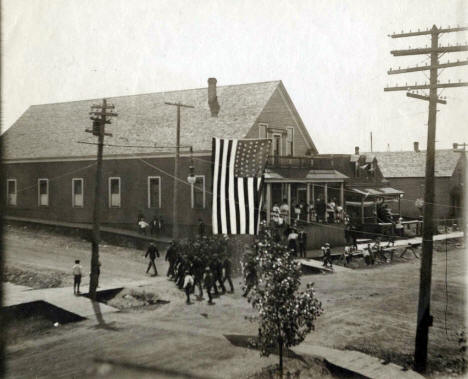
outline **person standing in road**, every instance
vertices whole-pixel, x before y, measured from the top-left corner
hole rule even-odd
[[[186,300],[186,304],[191,304],[190,297],[190,293],[192,292],[192,288],[194,284],[194,280],[192,275],[191,275],[189,271],[186,271],[185,274],[184,283],[183,287],[184,287],[187,299]]]
[[[204,275],[203,276],[203,283],[204,285],[209,298],[208,303],[209,305],[215,304],[212,300],[211,287],[212,289],[214,279],[209,266],[206,266]]]
[[[150,262],[149,263],[146,272],[147,274],[152,266],[154,269],[154,273],[153,277],[158,275],[157,269],[155,263],[156,256],[159,257],[159,252],[155,245],[154,245],[152,241],[149,246],[145,255],[145,258],[149,257]]]
[[[177,260],[177,252],[175,244],[175,241],[171,241],[170,245],[166,251],[165,260],[169,262],[169,267],[167,273],[167,275],[170,279],[170,277],[174,276],[174,270],[175,264]]]
[[[232,263],[229,257],[225,257],[225,258],[222,265],[223,274],[223,277],[222,282],[224,286],[224,281],[228,281],[230,288],[230,293],[234,293],[234,288],[231,276],[232,274]]]
[[[80,286],[82,274],[82,267],[80,263],[80,260],[75,260],[75,264],[73,265],[72,270],[74,277],[74,293],[75,295],[80,294]]]

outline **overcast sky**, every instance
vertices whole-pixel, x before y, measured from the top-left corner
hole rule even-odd
[[[145,0],[3,0],[2,18],[2,103],[2,131],[6,130],[30,105],[193,88],[206,87],[208,77],[216,77],[219,85],[238,84],[282,79],[320,153],[352,153],[355,146],[360,146],[362,151],[370,149],[370,132],[373,131],[374,151],[410,150],[414,141],[419,141],[425,150],[427,127],[427,102],[406,97],[405,92],[383,92],[387,84],[422,83],[428,81],[424,73],[388,76],[386,72],[391,67],[421,65],[430,60],[427,56],[392,57],[389,50],[430,45],[430,37],[391,39],[386,36],[394,32],[424,29],[433,25],[443,26],[468,25],[468,2],[464,0],[414,0],[404,1],[356,0],[220,1],[198,0],[181,1]],[[468,142],[468,88],[444,89],[441,95],[447,97],[448,105],[439,105],[437,123],[437,148],[449,148],[453,142]],[[440,74],[440,81],[468,81],[468,66],[447,69]],[[468,33],[442,34],[441,44],[467,42]],[[467,52],[447,54],[441,58],[441,62],[468,59]]]

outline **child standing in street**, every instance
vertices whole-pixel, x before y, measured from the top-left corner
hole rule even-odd
[[[73,265],[72,270],[74,277],[74,293],[75,295],[80,294],[80,286],[82,274],[82,267],[80,264],[80,260],[75,260],[75,264]]]

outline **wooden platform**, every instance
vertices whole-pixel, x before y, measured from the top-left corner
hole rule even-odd
[[[352,271],[352,269],[336,265],[334,265],[332,269],[328,267],[323,266],[323,263],[319,261],[312,259],[296,259],[302,266],[323,272],[330,272],[328,273],[339,272]]]

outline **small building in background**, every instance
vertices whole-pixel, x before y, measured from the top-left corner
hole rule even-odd
[[[377,152],[373,153],[378,161],[380,169],[389,186],[402,190],[405,194],[401,201],[401,213],[403,217],[416,218],[422,215],[422,200],[424,199],[425,183],[426,152],[419,149],[419,144],[415,141],[413,151]],[[441,220],[446,219],[457,219],[463,216],[463,174],[466,164],[463,158],[464,154],[449,149],[436,151],[435,158],[435,185],[434,218]]]

